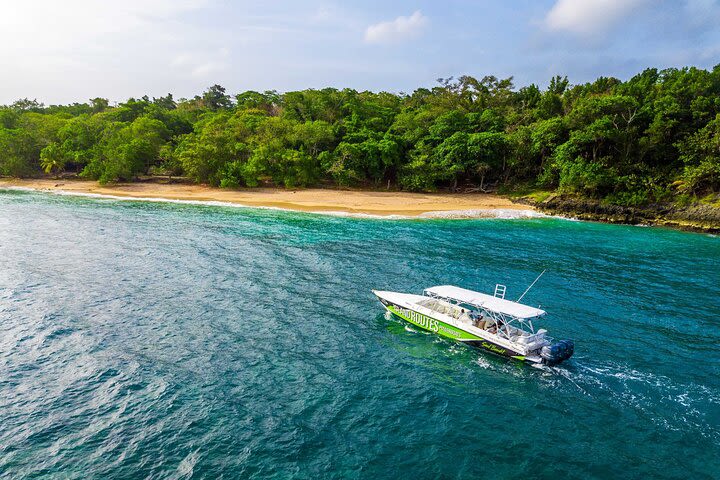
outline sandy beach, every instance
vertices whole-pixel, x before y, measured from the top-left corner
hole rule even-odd
[[[494,213],[503,212],[519,214],[523,211],[530,211],[533,207],[514,203],[505,197],[489,194],[423,194],[417,193],[319,189],[302,189],[292,190],[263,188],[238,190],[227,190],[200,185],[178,184],[166,184],[150,182],[138,183],[126,183],[102,186],[94,181],[39,179],[12,179],[2,178],[0,182],[0,188],[15,187],[29,188],[41,191],[104,195],[128,198],[226,202],[255,207],[270,207],[309,212],[332,212],[386,216],[394,215],[405,216],[430,216],[444,214],[448,216],[498,216]]]

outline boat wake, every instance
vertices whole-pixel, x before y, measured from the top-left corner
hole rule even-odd
[[[720,408],[720,389],[690,382],[680,383],[668,377],[635,369],[621,363],[612,362],[589,364],[581,357],[557,366],[535,365],[531,368],[517,368],[514,364],[480,354],[473,363],[485,370],[498,371],[525,381],[533,375],[541,385],[561,392],[571,398],[581,396],[598,405],[597,409],[604,410],[600,404],[646,419],[662,431],[686,432],[716,443],[720,442],[720,427],[716,415]]]
[[[425,351],[425,357],[439,355],[445,360],[434,359],[431,363],[445,365],[451,360],[459,366],[467,364],[462,354],[471,355],[467,359],[474,368],[514,379],[521,384],[529,382],[542,390],[547,389],[558,392],[557,401],[568,401],[567,409],[581,401],[600,411],[615,411],[629,421],[646,422],[660,432],[678,432],[716,443],[720,442],[720,425],[717,421],[717,413],[720,409],[720,388],[697,383],[684,381],[632,367],[625,363],[599,360],[580,356],[557,366],[537,365],[527,365],[482,352],[476,352],[457,343],[438,337],[433,343],[438,348]],[[429,334],[385,312],[384,317],[404,328],[400,331]]]
[[[571,363],[549,368],[553,375],[544,379],[552,385],[561,389],[563,383],[594,399],[625,409],[631,409],[648,418],[656,425],[665,429],[676,431],[692,431],[698,435],[716,441],[720,441],[720,425],[711,421],[712,411],[717,411],[720,405],[720,390],[695,383],[679,383],[668,377],[638,370],[623,364],[612,362],[593,364],[586,364],[581,357]]]

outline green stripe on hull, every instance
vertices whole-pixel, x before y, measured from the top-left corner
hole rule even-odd
[[[467,332],[441,321],[427,316],[409,309],[406,309],[393,304],[385,304],[387,310],[402,319],[425,330],[436,333],[445,337],[461,341],[468,345],[480,348],[496,354],[522,362],[533,363],[538,363],[535,361],[530,361],[526,356],[518,354],[513,351]]]
[[[399,317],[421,328],[438,334],[445,337],[457,340],[482,340],[480,337],[464,331],[446,323],[411,310],[401,308],[395,305],[386,305],[387,310]]]

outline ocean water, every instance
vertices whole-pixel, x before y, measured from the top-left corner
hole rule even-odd
[[[386,220],[329,216],[255,209],[94,199],[0,190],[0,478],[448,478],[720,478],[720,238],[662,229],[604,225],[550,218],[454,220]],[[488,292],[501,282],[515,299],[544,268],[548,271],[523,300],[550,312],[542,324],[554,337],[575,339],[576,355],[550,372],[515,363],[421,332],[385,315],[371,288],[419,293],[426,286],[449,283]]]

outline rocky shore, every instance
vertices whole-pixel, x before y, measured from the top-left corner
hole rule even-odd
[[[640,207],[629,207],[604,203],[598,200],[582,198],[572,196],[552,194],[541,201],[537,201],[527,196],[518,201],[534,206],[545,213],[570,217],[585,220],[613,223],[637,225],[642,224],[664,226],[684,230],[709,233],[720,233],[720,207],[708,204],[698,203],[682,206],[670,203],[664,203],[652,204]]]

